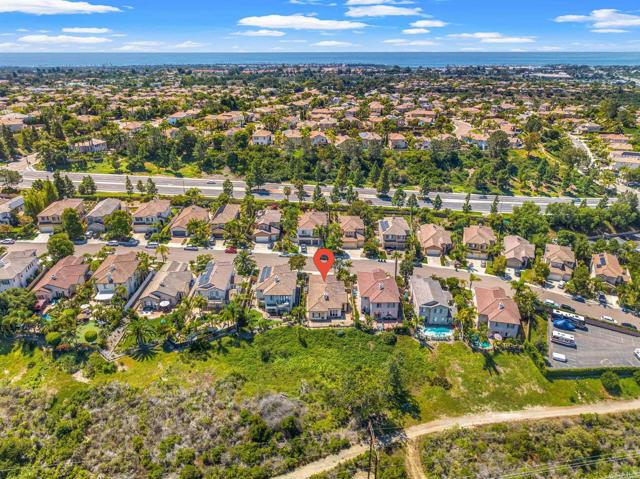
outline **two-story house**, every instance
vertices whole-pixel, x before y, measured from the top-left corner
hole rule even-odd
[[[276,266],[265,266],[261,271],[255,289],[256,298],[260,307],[268,313],[272,315],[279,316],[289,313],[297,304],[298,298],[297,273],[293,271],[286,265],[278,265]]]
[[[273,144],[273,135],[270,131],[264,130],[258,130],[253,133],[251,140],[252,144],[258,146],[267,146]]]
[[[506,260],[506,266],[510,268],[521,269],[526,267],[534,261],[535,257],[535,246],[525,239],[516,235],[509,235],[504,238],[503,242],[504,256]]]
[[[37,215],[38,225],[40,232],[45,233],[53,233],[56,228],[60,228],[62,225],[62,214],[67,209],[74,209],[82,219],[85,211],[83,201],[80,199],[68,198],[53,202]]]
[[[0,260],[0,292],[4,291],[11,288],[24,288],[28,286],[30,281],[37,275],[40,265],[35,248],[21,251],[11,251],[5,254]]]
[[[452,242],[451,233],[441,226],[433,224],[424,224],[419,227],[417,234],[417,238],[421,246],[423,253],[427,256],[439,257],[446,255],[453,245]]]
[[[549,265],[549,274],[548,279],[555,281],[569,281],[576,266],[576,259],[574,254],[570,247],[553,244],[546,244],[543,260]]]
[[[406,249],[407,243],[410,233],[410,229],[406,220],[402,217],[386,217],[378,221],[379,238],[382,248],[386,250],[402,250]]]
[[[192,273],[189,271],[188,264],[176,261],[169,261],[158,271],[144,289],[139,298],[139,303],[143,309],[152,310],[168,310],[176,306],[183,298],[188,296],[193,280]]]
[[[85,263],[83,257],[79,256],[67,256],[59,261],[48,271],[39,280],[32,290],[36,296],[38,309],[41,309],[55,299],[62,298],[70,298],[75,294],[77,287],[85,283],[89,276],[89,264]]]
[[[376,321],[383,329],[392,328],[400,324],[401,317],[400,298],[400,293],[395,279],[390,277],[382,269],[376,269],[371,272],[357,272],[357,303],[362,314],[368,315]]]
[[[509,298],[501,287],[483,288],[477,287],[474,292],[474,299],[478,315],[478,325],[484,324],[487,325],[490,337],[498,334],[503,338],[516,338],[519,333],[521,322],[521,318],[518,306],[513,299]]]
[[[342,233],[342,244],[344,249],[358,249],[364,247],[365,235],[365,228],[363,220],[358,216],[340,215],[338,218],[339,223]]]
[[[103,233],[105,230],[105,219],[114,212],[122,209],[122,203],[119,199],[113,198],[108,198],[99,202],[86,216],[87,230],[96,233]]]
[[[189,222],[193,220],[201,221],[209,224],[210,218],[209,210],[196,205],[192,205],[186,207],[177,214],[171,222],[169,227],[172,237],[185,237],[189,236],[188,229]]]
[[[212,236],[216,238],[223,238],[226,226],[231,221],[237,219],[240,215],[240,205],[236,204],[227,204],[219,207],[211,219],[211,226]]]
[[[322,241],[318,231],[318,227],[326,227],[328,224],[328,216],[326,212],[308,211],[300,216],[298,223],[296,241],[299,245],[316,246],[321,246]]]
[[[0,199],[0,224],[10,225],[11,224],[15,214],[23,210],[24,200],[22,196],[17,196],[13,198]]]
[[[164,199],[156,199],[154,200],[143,204],[137,209],[133,215],[133,229],[135,233],[157,232],[160,226],[165,224],[172,214],[171,204],[170,200]]]
[[[349,311],[349,301],[345,284],[333,275],[328,275],[325,282],[320,275],[311,275],[309,278],[309,284],[306,302],[306,309],[308,324],[311,327],[342,326],[347,325],[347,314]]]
[[[259,210],[256,214],[255,226],[253,234],[254,240],[257,243],[272,243],[279,240],[281,232],[281,223],[282,213],[276,209],[266,209],[264,210]]]
[[[452,296],[448,291],[444,291],[439,281],[430,278],[426,278],[418,276],[413,276],[410,280],[409,285],[411,300],[416,317],[420,318],[425,325],[442,326],[451,326],[453,323],[453,317],[454,309],[452,301]]]
[[[630,281],[630,276],[626,269],[621,266],[617,257],[609,253],[604,253],[592,254],[591,269],[591,273],[592,277],[600,279],[614,286]]]
[[[480,225],[472,225],[463,229],[463,243],[468,247],[467,258],[476,259],[488,259],[490,251],[496,243],[497,239],[492,229],[488,227]]]
[[[199,277],[196,283],[193,294],[201,296],[205,298],[207,302],[207,308],[213,310],[217,310],[221,309],[229,303],[231,291],[234,287],[235,272],[233,263],[222,261],[210,261],[207,265],[204,271]]]
[[[93,276],[97,290],[96,301],[109,303],[120,288],[124,290],[126,299],[129,299],[143,281],[144,272],[139,270],[140,263],[134,250],[130,252],[108,256],[98,268],[95,272]]]

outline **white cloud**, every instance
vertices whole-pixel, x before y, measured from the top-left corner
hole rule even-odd
[[[101,34],[112,33],[112,30],[108,28],[83,27],[82,27],[74,27],[70,28],[63,28],[62,31],[66,33],[87,34]]]
[[[301,44],[307,43],[307,40],[301,39],[292,39],[290,40],[280,40],[280,43]]]
[[[192,41],[184,41],[184,42],[174,45],[173,48],[180,49],[185,49],[200,48],[206,46],[206,44]]]
[[[599,29],[592,29],[591,32],[598,33],[628,33],[628,30],[621,29],[607,28],[603,28]]]
[[[67,35],[59,35],[55,36],[51,35],[26,35],[18,39],[21,43],[38,44],[99,44],[111,42],[109,38],[100,37],[84,36],[86,37]]]
[[[623,13],[615,9],[598,9],[593,11],[588,15],[563,15],[555,18],[555,22],[562,23],[590,23],[593,28],[598,29],[617,29],[627,27],[633,27],[640,26],[640,16]]]
[[[408,35],[413,35],[426,34],[430,33],[430,30],[422,28],[411,28],[409,29],[405,29],[401,32]]]
[[[444,27],[449,24],[448,23],[438,20],[433,19],[429,20],[421,20],[410,23],[412,27],[421,28],[437,28]]]
[[[286,35],[286,33],[278,30],[272,30],[263,29],[259,30],[255,30],[247,31],[235,32],[231,35],[247,36],[252,37],[281,37]]]
[[[295,14],[293,15],[271,15],[246,17],[239,20],[238,24],[242,26],[248,26],[275,29],[314,30],[340,30],[357,29],[367,27],[367,24],[360,22],[337,20],[323,20],[315,17]]]
[[[319,47],[327,47],[331,48],[338,47],[351,47],[356,45],[354,43],[342,41],[328,40],[326,41],[322,41],[312,44],[312,46]]]
[[[555,46],[544,46],[539,48],[538,47],[538,51],[545,52],[550,52],[561,51],[562,49],[561,47]]]
[[[418,40],[396,39],[388,39],[381,42],[388,45],[401,46],[433,46],[437,43],[429,40]]]
[[[451,34],[447,36],[450,38],[459,39],[473,39],[478,40],[482,43],[503,44],[526,43],[531,43],[535,41],[534,37],[528,37],[505,36],[503,34],[496,32],[478,32],[474,33]]]
[[[70,14],[86,14],[99,13],[120,12],[121,10],[116,7],[105,5],[94,4],[84,1],[56,0],[0,0],[0,13],[21,13],[41,15]]]
[[[422,15],[422,9],[419,7],[408,8],[410,7],[402,7],[390,5],[372,5],[368,6],[360,6],[350,7],[347,11],[345,15],[352,18],[371,17],[400,16],[417,16]]]
[[[135,52],[142,51],[152,51],[164,45],[164,42],[154,41],[132,41],[125,44],[118,48],[118,50],[123,51],[131,51]]]

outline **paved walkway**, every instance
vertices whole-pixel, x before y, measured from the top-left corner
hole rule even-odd
[[[506,412],[488,412],[452,418],[444,418],[416,425],[405,429],[403,434],[395,436],[382,442],[405,441],[414,441],[426,435],[444,431],[455,427],[468,428],[491,424],[578,416],[584,414],[606,414],[627,412],[640,409],[640,399],[626,401],[611,401],[567,407],[539,407],[516,411]],[[287,474],[279,476],[273,479],[306,479],[316,474],[329,471],[341,464],[362,455],[368,450],[368,445],[358,444],[342,451],[338,454],[328,456],[318,461],[309,464]],[[417,474],[415,466],[420,464],[419,449],[415,444],[409,451],[414,455],[409,462],[413,465],[411,478],[418,479],[422,476]]]

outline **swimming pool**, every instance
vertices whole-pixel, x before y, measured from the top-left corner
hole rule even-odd
[[[452,339],[454,333],[452,328],[440,326],[424,326],[422,329],[422,333],[426,339],[440,341],[448,341]]]

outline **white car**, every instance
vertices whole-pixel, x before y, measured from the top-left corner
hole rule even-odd
[[[634,354],[636,358],[640,360],[640,348],[636,348],[634,351]]]
[[[604,315],[600,317],[601,321],[602,321],[614,324],[617,324],[617,321],[611,317],[606,315]]]

